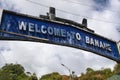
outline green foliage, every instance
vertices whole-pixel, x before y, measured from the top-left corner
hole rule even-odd
[[[12,64],[6,64],[3,68],[2,66],[2,71],[9,72],[13,74],[19,75],[23,73],[24,73],[25,70],[24,69],[20,64],[14,64],[16,65]]]
[[[19,64],[7,64],[1,68],[0,69],[0,80],[38,80],[38,79],[35,73],[32,74],[29,72],[30,73],[29,76],[25,73],[25,69]],[[111,80],[111,78],[117,77],[114,75],[118,75],[116,76],[120,77],[120,64],[116,64],[113,71],[109,68],[104,68],[106,69],[102,68],[101,70],[93,70],[92,68],[88,68],[86,69],[86,73],[81,73],[81,76],[78,78],[77,76],[75,80]],[[55,72],[52,73],[48,74],[42,76],[39,80],[69,80],[69,77],[71,76],[61,75],[59,73]]]
[[[54,73],[44,75],[39,79],[41,80],[62,80],[62,78],[60,74],[56,72],[52,72]]]
[[[19,64],[7,64],[1,68],[0,71],[0,80],[30,80],[30,76],[27,76],[25,73],[25,71],[23,67]],[[32,80],[32,79],[31,78],[31,80]]]
[[[86,73],[91,73],[95,71],[91,68],[87,68],[86,71]]]
[[[113,73],[110,68],[102,69],[103,70],[98,70],[94,71],[93,69],[89,68],[86,69],[86,74],[81,73],[83,74],[80,76],[80,80],[106,80],[107,78],[112,76],[113,74]]]
[[[31,80],[38,80],[36,74],[34,72],[30,79]]]
[[[115,74],[119,74],[120,76],[120,63],[116,64],[114,68],[114,72]]]
[[[120,64],[116,64],[113,71],[109,68],[104,68],[106,69],[102,68],[101,70],[93,70],[92,68],[88,68],[86,69],[86,73],[81,73],[81,76],[77,79],[76,77],[76,80],[106,80],[111,77],[115,75],[116,74],[120,73]],[[65,77],[67,78],[63,77],[65,76],[59,75],[59,73],[50,73],[52,74],[47,74],[42,76],[40,80],[69,80],[69,78]]]

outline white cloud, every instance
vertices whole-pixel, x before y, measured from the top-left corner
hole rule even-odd
[[[72,48],[65,47],[53,45],[45,44],[41,43],[27,42],[22,42],[18,41],[20,42],[10,42],[9,46],[10,44],[11,51],[8,52],[4,52],[3,55],[8,63],[19,63],[23,65],[25,67],[26,71],[35,72],[40,76],[43,74],[45,74],[56,71],[62,74],[66,74],[68,75],[69,73],[66,68],[65,68],[60,64],[62,63],[68,66],[71,70],[76,71],[76,74],[79,74],[86,71],[84,70],[88,67],[90,67],[94,69],[101,69],[101,67],[107,68],[108,67],[113,68],[113,63],[115,64],[114,62],[107,59],[91,53],[76,49]],[[108,63],[110,64],[107,64]]]
[[[47,44],[30,42],[23,42],[17,41],[19,42],[12,42],[2,41],[1,40],[0,45],[5,47],[6,48],[11,48],[9,49],[11,50],[2,52],[3,57],[4,56],[7,63],[19,63],[23,65],[27,71],[35,72],[40,76],[44,74],[57,71],[62,74],[69,74],[69,72],[62,66],[59,64],[63,63],[68,66],[71,70],[73,70],[78,74],[79,74],[86,71],[84,70],[88,67],[92,67],[94,69],[99,69],[103,67],[105,68],[110,67],[108,68],[113,68],[115,62],[106,58],[96,55],[92,53],[76,49],[72,48]],[[85,16],[91,17],[96,19],[109,20],[114,22],[114,21],[118,20],[117,15],[120,15],[118,14],[117,14],[113,16],[113,13],[107,10],[115,9],[114,8],[117,10],[119,9],[116,9],[119,5],[119,1],[114,2],[114,0],[111,0],[111,7],[109,7],[106,11],[102,12],[93,11],[93,7],[82,6],[82,5],[70,3],[63,0],[56,0],[58,1],[52,0],[54,1],[48,0],[37,0],[34,2],[38,2],[45,5],[53,6],[59,9],[82,15],[87,15]],[[95,20],[88,19],[89,28],[93,29],[97,33],[106,37],[117,41],[120,40],[120,38],[119,34],[116,30],[116,28],[115,24],[98,21],[93,21]],[[20,9],[21,13],[29,14],[32,15],[37,16],[40,14],[46,14],[44,13],[48,12],[48,8],[43,7],[38,5],[36,5],[25,0],[8,0],[10,3],[15,5],[17,9]],[[69,14],[63,13],[62,13],[58,11],[57,14],[57,16],[73,20],[80,22],[81,21],[83,17],[74,16]],[[75,0],[86,4],[93,5],[95,4],[92,1],[88,0]],[[3,62],[5,61],[0,61]]]

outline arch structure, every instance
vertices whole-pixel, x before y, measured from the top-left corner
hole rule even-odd
[[[81,49],[87,51],[92,52],[101,56],[103,56],[107,58],[111,59],[117,62],[120,62],[120,55],[118,50],[117,43],[116,42],[99,35],[94,33],[95,32],[90,32],[84,29],[85,28],[80,28],[80,26],[76,26],[68,24],[67,24],[53,20],[44,19],[31,16],[22,14],[9,11],[5,10],[1,10],[0,13],[0,40],[14,40],[29,41],[40,42],[53,44],[65,46],[72,47],[79,49]]]

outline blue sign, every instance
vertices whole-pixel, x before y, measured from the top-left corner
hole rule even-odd
[[[47,42],[48,43],[61,45],[66,46],[74,47],[80,49],[82,49],[88,51],[93,52],[102,56],[109,58],[118,62],[120,62],[120,56],[117,47],[116,42],[113,41],[105,38],[101,36],[97,35],[93,33],[88,32],[76,27],[70,25],[60,24],[62,23],[53,22],[36,18],[31,17],[29,16],[18,14],[12,12],[4,11],[3,15],[2,16],[1,24],[0,29],[0,33],[1,39],[7,39],[20,40],[37,41]]]

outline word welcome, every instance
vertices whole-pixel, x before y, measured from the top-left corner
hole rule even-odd
[[[69,36],[70,35],[72,35],[72,38],[74,38],[78,40],[79,42],[81,39],[81,35],[78,33],[72,32],[71,34],[68,30],[67,32],[66,29],[58,28],[52,26],[40,25],[28,22],[20,21],[18,21],[19,29],[20,30],[31,32],[35,33],[39,33],[48,35],[60,37],[65,38]]]

